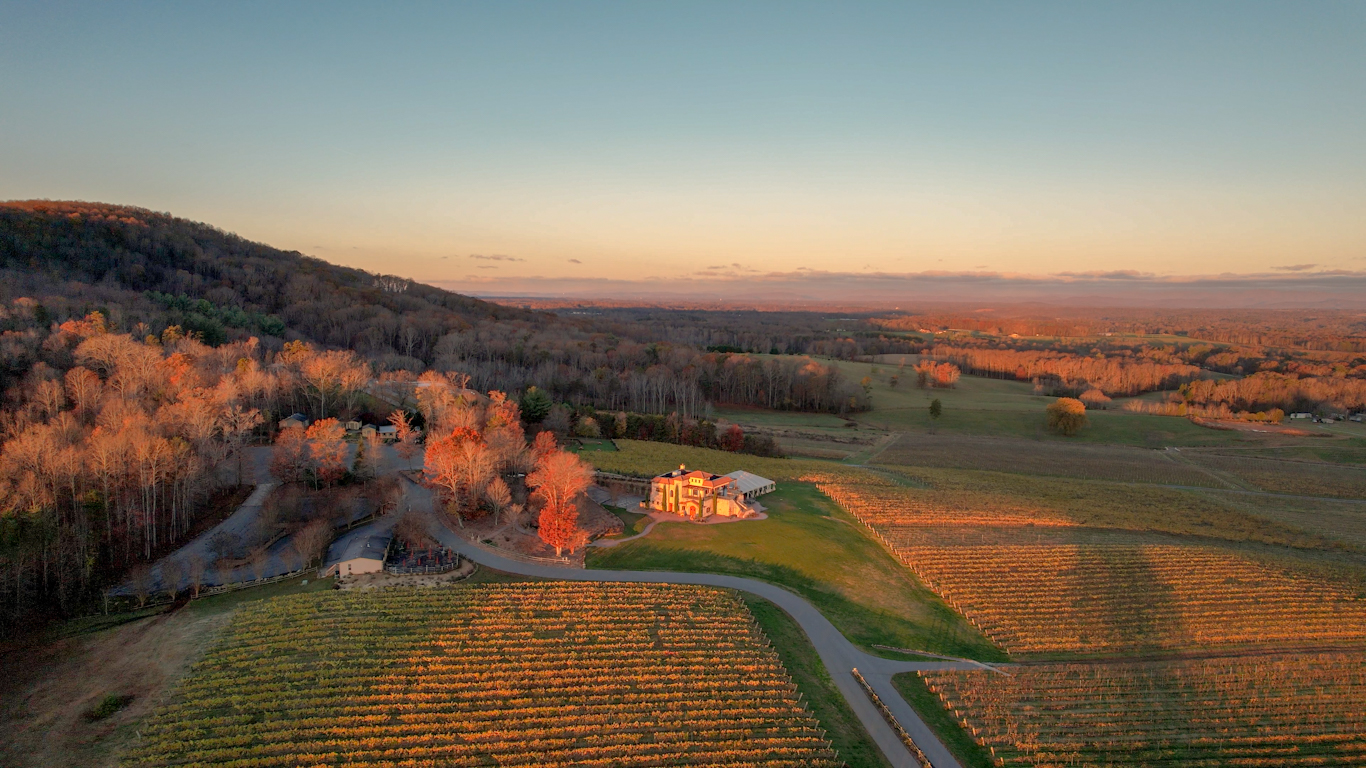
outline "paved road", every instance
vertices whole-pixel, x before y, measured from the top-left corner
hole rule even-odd
[[[851,669],[857,668],[937,768],[959,768],[959,764],[891,684],[891,677],[898,673],[917,670],[956,669],[969,670],[980,669],[972,664],[953,662],[916,662],[892,660],[870,655],[855,647],[809,602],[784,588],[755,580],[724,575],[669,572],[577,569],[527,563],[509,559],[463,540],[432,511],[430,492],[414,485],[409,494],[412,510],[428,512],[428,532],[442,544],[479,564],[501,571],[530,576],[568,580],[694,584],[730,588],[752,593],[779,605],[803,628],[847,702],[891,763],[898,768],[915,768],[919,766],[852,676]]]

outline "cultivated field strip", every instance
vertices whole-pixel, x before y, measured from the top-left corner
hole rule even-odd
[[[1014,654],[1074,653],[1107,654],[1199,648],[1366,645],[1366,601],[1358,584],[1208,546],[1144,543],[1140,534],[1071,527],[1063,522],[995,514],[986,517],[951,509],[936,517],[931,509],[899,503],[907,494],[896,489],[825,485],[822,489],[874,531],[919,578],[1003,648]]]
[[[1133,447],[1096,445],[1079,445],[1045,441],[946,434],[938,435],[906,434],[877,457],[878,464],[980,470],[1082,479],[1224,488],[1226,484],[1198,468],[1175,460],[1158,451]]]
[[[1294,656],[1122,664],[1054,664],[1013,668],[1009,677],[987,672],[927,672],[919,674],[961,724],[1005,766],[1366,766],[1366,653],[1329,653]]]
[[[480,586],[454,590],[390,590],[307,595],[258,603],[242,609],[224,638],[183,681],[170,703],[150,720],[124,765],[296,766],[301,765],[393,766],[714,765],[743,766],[836,765],[838,759],[746,608],[731,592],[694,586],[536,583]]]
[[[1366,467],[1341,465],[1322,462],[1288,460],[1276,458],[1262,458],[1239,455],[1225,455],[1202,451],[1186,451],[1183,455],[1200,465],[1229,474],[1264,491],[1287,494],[1353,499],[1366,499]]]

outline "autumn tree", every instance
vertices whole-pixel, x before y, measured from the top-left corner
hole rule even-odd
[[[558,556],[570,545],[578,528],[577,497],[591,485],[593,480],[593,470],[576,455],[560,450],[543,454],[538,460],[536,469],[527,476],[527,483],[543,503],[538,523],[540,537],[548,545],[554,547]]]
[[[331,485],[337,483],[344,477],[348,467],[349,447],[345,440],[345,427],[337,420],[332,418],[317,420],[306,429],[307,448],[312,470],[319,485]]]
[[[283,483],[299,482],[305,479],[311,466],[311,458],[305,429],[295,427],[281,430],[277,436],[272,450],[271,463],[271,474]]]
[[[1059,398],[1046,408],[1048,428],[1067,436],[1075,435],[1088,424],[1085,404],[1078,399],[1067,397]]]
[[[458,429],[428,442],[425,455],[424,478],[427,484],[437,490],[446,509],[455,517],[462,528],[466,511],[494,476],[493,455],[479,436],[468,429]]]
[[[418,449],[417,442],[418,433],[412,425],[407,413],[401,409],[397,409],[390,414],[388,418],[389,423],[395,427],[396,452],[403,460],[405,469]]]
[[[737,425],[731,423],[721,435],[718,442],[722,450],[733,452],[739,452],[744,446],[744,440],[745,436],[743,430]]]

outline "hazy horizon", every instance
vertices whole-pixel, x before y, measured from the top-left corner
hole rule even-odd
[[[478,295],[689,292],[730,296],[759,287],[788,296],[880,300],[925,295],[1094,297],[1100,300],[1355,304],[1366,282],[1366,65],[1366,6],[1347,3],[967,6],[708,4],[679,7],[603,3],[311,8],[300,6],[9,5],[0,33],[1,97],[0,197],[92,200],[164,210],[282,248]]]

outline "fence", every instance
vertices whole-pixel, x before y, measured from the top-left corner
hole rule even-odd
[[[878,710],[913,756],[923,768],[934,768],[928,757],[915,743],[909,733],[902,727],[893,714],[885,705],[871,686],[856,668],[852,668],[852,675],[857,680]]]
[[[180,590],[180,594],[191,593],[191,600],[267,585],[297,577],[306,573],[310,569],[304,568],[279,575],[249,581],[231,582],[221,585],[201,586],[196,594],[191,588]],[[159,594],[164,596],[153,600],[149,600],[140,606],[135,606],[123,610],[130,611],[172,604],[176,601],[165,595],[167,590],[162,590]],[[111,597],[136,601],[136,596],[113,595],[107,590],[105,596],[105,614],[111,613],[109,603]],[[115,608],[114,612],[123,612]]]
[[[527,555],[509,550],[473,542],[468,542],[473,546],[492,554],[509,559],[532,564],[539,564],[573,568],[582,568],[583,566],[566,557],[543,557]]]
[[[443,547],[439,552],[434,562],[418,564],[392,563],[388,562],[384,563],[384,572],[399,575],[426,575],[446,573],[460,567],[460,558],[459,554]]]

